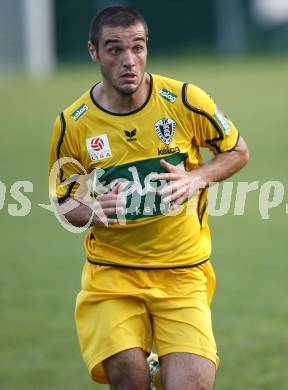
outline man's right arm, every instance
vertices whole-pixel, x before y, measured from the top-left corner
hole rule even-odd
[[[79,227],[85,226],[90,221],[91,225],[103,224],[107,225],[116,224],[118,219],[108,217],[109,215],[122,214],[126,203],[126,198],[119,194],[119,188],[117,185],[110,193],[98,195],[96,198],[88,202],[83,203],[70,197],[61,204],[59,208],[60,214],[64,216],[68,222],[74,226]]]
[[[74,136],[75,129],[71,129],[67,124],[63,112],[56,118],[51,143],[49,165],[49,187],[50,199],[55,203],[58,215],[65,217],[66,221],[74,226],[79,227],[84,226],[88,223],[95,225],[100,223],[109,224],[113,224],[118,221],[109,217],[109,215],[121,213],[123,209],[125,201],[119,193],[119,186],[116,185],[113,190],[106,193],[97,195],[96,198],[84,199],[87,192],[86,181],[90,178],[85,169],[80,162],[81,158],[77,147],[75,147]]]

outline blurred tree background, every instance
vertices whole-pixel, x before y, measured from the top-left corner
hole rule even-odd
[[[149,48],[152,55],[167,54],[174,55],[182,53],[229,55],[236,55],[264,53],[282,53],[288,52],[288,2],[284,0],[176,0],[143,1],[139,0],[129,1],[86,0],[81,3],[77,0],[12,0],[8,1],[0,0],[0,68],[20,67],[26,64],[29,72],[29,51],[27,47],[32,35],[35,49],[37,38],[42,44],[42,48],[59,62],[78,61],[88,61],[87,48],[88,27],[93,15],[97,13],[101,8],[114,3],[132,6],[141,13],[147,21],[150,32]],[[44,44],[49,36],[50,43]]]

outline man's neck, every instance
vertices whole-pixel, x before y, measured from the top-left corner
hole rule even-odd
[[[126,96],[119,93],[104,80],[96,86],[93,90],[93,96],[96,102],[102,107],[106,110],[118,114],[123,114],[135,111],[142,106],[145,102],[149,93],[150,85],[151,80],[149,76],[146,72],[139,87],[135,93]]]

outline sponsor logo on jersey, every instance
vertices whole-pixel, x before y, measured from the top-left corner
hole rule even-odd
[[[169,147],[168,145],[168,147],[161,149],[158,148],[158,155],[165,155],[169,154],[180,153],[180,148],[178,146],[174,147]]]
[[[87,105],[86,104],[82,104],[75,112],[73,112],[71,116],[74,121],[76,121],[89,109]]]
[[[95,168],[91,194],[95,197],[100,194],[106,193],[113,189],[117,184],[121,183],[121,193],[126,199],[126,208],[121,212],[117,213],[117,217],[120,224],[126,220],[134,220],[139,218],[162,214],[167,215],[171,210],[172,202],[169,203],[163,202],[163,197],[159,194],[159,190],[165,187],[169,182],[165,180],[158,180],[159,173],[163,171],[161,167],[159,158],[154,158],[144,161],[137,161],[129,163],[125,163],[119,166],[115,165],[104,169],[100,168]],[[178,154],[167,155],[163,157],[168,162],[184,171],[185,167],[184,161],[189,154],[183,153],[176,153]]]
[[[158,121],[155,124],[156,133],[164,144],[168,145],[171,143],[175,133],[176,127],[176,123],[173,119],[169,118],[163,118]]]
[[[159,95],[170,102],[170,103],[174,103],[176,101],[177,97],[177,95],[163,88],[162,87],[159,91]]]
[[[126,141],[128,142],[135,141],[137,140],[136,135],[137,130],[135,129],[131,130],[133,131],[124,130],[124,132],[127,138]]]
[[[226,135],[229,135],[231,127],[228,121],[223,114],[218,108],[216,105],[215,110],[214,117],[220,126],[223,130]]]
[[[92,160],[97,161],[112,157],[112,154],[108,138],[106,134],[101,135],[86,139],[86,144],[88,152]]]

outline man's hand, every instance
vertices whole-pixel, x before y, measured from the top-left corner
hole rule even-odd
[[[98,195],[92,204],[92,210],[95,212],[92,222],[93,225],[102,223],[109,224],[114,224],[118,222],[117,219],[108,218],[110,214],[122,214],[126,205],[126,200],[127,200],[125,196],[121,195],[121,183],[120,183],[114,187],[110,193]]]
[[[158,192],[162,197],[163,203],[175,202],[171,208],[172,210],[176,208],[187,200],[191,198],[200,188],[204,188],[206,184],[203,181],[200,176],[197,175],[197,171],[193,171],[189,172],[185,171],[179,167],[173,165],[162,159],[160,162],[161,166],[169,173],[163,173],[159,174],[158,179],[163,180],[170,181],[167,185]]]
[[[60,207],[61,214],[63,214],[70,224],[79,227],[85,226],[90,221],[91,225],[103,224],[108,225],[115,224],[119,221],[113,218],[109,218],[109,215],[114,214],[123,213],[126,203],[126,197],[120,194],[121,183],[115,186],[111,192],[99,195],[93,200],[85,203],[77,200],[71,197],[66,200]]]

